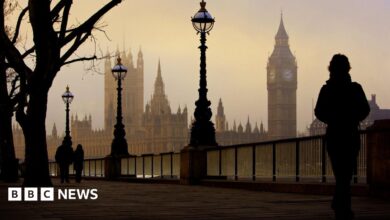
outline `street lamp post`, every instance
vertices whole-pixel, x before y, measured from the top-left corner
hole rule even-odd
[[[66,105],[66,121],[65,132],[65,136],[63,140],[63,145],[70,147],[72,146],[71,135],[70,137],[69,119],[69,107],[74,98],[74,95],[70,92],[69,87],[68,85],[65,92],[62,96],[62,98],[64,102]]]
[[[118,84],[117,91],[118,95],[117,96],[117,112],[116,123],[114,131],[114,138],[112,142],[111,149],[111,156],[127,156],[129,155],[128,150],[128,146],[127,142],[125,138],[126,133],[122,121],[123,117],[122,116],[122,99],[121,95],[122,87],[122,80],[126,77],[127,73],[127,69],[121,62],[121,58],[119,57],[118,56],[117,63],[112,69],[112,74]]]
[[[195,103],[196,106],[194,114],[195,120],[192,126],[191,134],[190,145],[195,146],[213,146],[217,145],[215,137],[215,131],[214,124],[210,120],[212,116],[211,107],[210,109],[211,102],[207,98],[207,93],[206,64],[206,52],[207,48],[206,43],[206,32],[208,35],[214,25],[215,19],[211,15],[206,9],[206,2],[203,1],[199,3],[201,7],[191,20],[194,28],[200,36],[200,44],[199,48],[201,52],[200,61],[200,78],[199,99]]]

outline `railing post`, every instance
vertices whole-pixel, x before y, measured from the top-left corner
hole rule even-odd
[[[235,168],[234,179],[237,180],[238,180],[238,150],[236,146],[234,149],[235,154],[234,152],[235,160]]]
[[[96,158],[94,161],[94,176],[97,177],[97,171],[96,173],[97,169],[96,168],[97,162]]]
[[[144,179],[145,177],[145,158],[143,154],[142,156],[142,175]]]
[[[300,143],[297,139],[296,144],[296,182],[299,182],[300,180]]]
[[[151,158],[151,178],[154,178],[154,155],[152,155]]]
[[[137,178],[137,156],[134,156],[135,161],[134,159],[135,162],[134,163],[135,174],[135,178]]]
[[[323,161],[321,161],[322,167],[322,183],[325,183],[326,181],[326,164],[327,166],[326,161],[326,142],[325,137],[322,137],[322,143],[321,150],[322,148],[322,153],[321,157],[322,156],[321,160]]]
[[[173,152],[171,152],[170,155],[170,161],[171,165],[170,167],[171,171],[170,169],[171,177],[172,180],[173,176]]]
[[[255,181],[256,179],[256,145],[253,145],[252,148],[252,180]]]
[[[163,176],[163,154],[160,154],[160,174],[161,178],[165,178]]]
[[[127,175],[130,175],[130,170],[129,163],[130,157],[127,157],[127,166],[126,164],[127,170]]]
[[[219,176],[223,175],[222,174],[222,149],[219,149]]]
[[[272,174],[273,172],[272,181],[275,182],[276,180],[276,145],[275,141],[272,145]]]
[[[100,172],[102,173],[100,173],[102,178],[104,175],[104,170],[103,166],[104,162],[103,164],[104,160],[100,160],[101,164],[100,168],[101,168]]]
[[[88,168],[89,173],[89,177],[91,177],[91,160],[88,160],[89,167]],[[74,169],[73,168],[73,170],[74,170]]]

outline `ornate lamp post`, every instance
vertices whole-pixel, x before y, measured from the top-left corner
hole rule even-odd
[[[194,114],[195,120],[192,126],[191,134],[190,145],[195,146],[211,146],[216,145],[215,132],[214,124],[210,121],[212,114],[210,107],[211,103],[207,98],[207,94],[206,65],[206,52],[207,48],[206,43],[206,32],[208,35],[214,25],[215,19],[211,15],[206,9],[206,2],[203,1],[199,3],[201,7],[191,20],[194,28],[200,36],[200,44],[199,48],[201,52],[200,61],[200,78],[199,99],[195,103],[196,106]]]
[[[112,74],[115,79],[118,83],[117,92],[118,93],[117,100],[117,116],[116,118],[117,120],[114,131],[114,138],[111,147],[111,156],[125,156],[129,155],[127,142],[125,138],[126,133],[124,129],[124,126],[122,122],[123,117],[122,116],[122,102],[121,98],[122,84],[122,80],[126,77],[127,73],[127,69],[121,62],[121,58],[119,57],[118,56],[117,63],[112,69]]]
[[[71,135],[70,137],[69,120],[69,107],[74,98],[74,95],[70,92],[69,87],[68,85],[65,92],[62,96],[62,98],[64,102],[66,105],[66,123],[65,132],[65,136],[63,140],[63,145],[71,147],[72,146]]]

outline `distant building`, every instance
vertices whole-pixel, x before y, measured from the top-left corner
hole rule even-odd
[[[283,17],[281,17],[279,28],[275,38],[275,44],[274,49],[268,61],[267,68],[267,78],[268,100],[268,137],[271,139],[276,139],[296,137],[297,133],[297,99],[296,95],[297,85],[297,63],[295,57],[290,50],[288,42],[289,38],[284,26]]]
[[[128,67],[128,71],[127,76],[124,81],[123,100],[123,114],[129,153],[137,155],[155,153],[179,151],[188,144],[188,115],[186,106],[182,111],[180,107],[176,113],[172,113],[165,91],[160,62],[158,63],[157,74],[154,86],[154,91],[151,100],[146,104],[144,112],[143,101],[144,97],[143,66],[143,56],[141,50],[138,54],[137,67],[134,67],[131,52],[127,55],[122,52],[121,56],[124,65]],[[116,122],[116,83],[111,74],[112,62],[108,59],[105,64],[105,128],[101,130],[92,130],[92,116],[79,120],[77,116],[71,120],[71,130],[72,140],[74,144],[82,143],[86,157],[101,157],[109,154],[113,137],[113,129]]]
[[[172,112],[165,90],[160,62],[158,63],[157,74],[151,99],[144,106],[144,65],[143,52],[139,50],[135,63],[131,52],[117,52],[120,56],[124,65],[128,68],[127,76],[123,82],[122,100],[123,122],[125,127],[129,153],[134,155],[179,151],[189,143],[189,135],[191,127],[188,123],[188,112],[187,107],[179,107],[176,113]],[[288,42],[289,38],[285,29],[282,16],[281,18],[279,28],[275,38],[274,50],[268,60],[267,69],[268,109],[268,131],[265,130],[262,122],[258,125],[250,122],[249,118],[244,126],[240,121],[238,126],[234,120],[232,128],[230,128],[224,112],[222,100],[219,100],[218,109],[215,120],[216,138],[219,145],[229,145],[295,137],[297,133],[296,101],[297,79],[297,65],[295,57],[290,50]],[[73,145],[82,144],[86,158],[101,157],[110,154],[114,126],[116,122],[117,94],[117,83],[110,72],[115,63],[109,57],[105,61],[104,92],[104,129],[93,129],[91,115],[79,119],[77,114],[71,117],[71,133]],[[54,124],[52,135],[47,137],[49,159],[53,159],[56,148],[61,144],[63,138],[58,135]],[[24,159],[24,139],[20,128],[14,128],[15,149],[19,158]]]
[[[377,103],[376,100],[376,96],[377,95],[373,94],[371,96],[371,100],[368,100],[371,109],[369,114],[365,120],[360,123],[360,126],[361,130],[365,130],[365,129],[373,124],[375,120],[390,119],[390,109],[381,109]],[[325,134],[326,130],[326,124],[322,122],[317,119],[315,119],[311,124],[309,129],[310,131],[310,135],[320,135]]]
[[[25,152],[25,141],[22,129],[17,125],[14,125],[12,131],[13,129],[13,137],[15,150],[15,154],[16,158],[23,160],[24,160]],[[47,147],[49,158],[54,159],[55,153],[57,148],[62,142],[63,137],[59,137],[57,133],[57,131],[56,124],[54,123],[51,134],[47,136]]]
[[[216,135],[217,143],[222,146],[237,144],[249,143],[260,142],[266,140],[267,135],[261,122],[260,129],[257,124],[252,129],[252,125],[249,120],[249,116],[244,129],[244,128],[240,122],[237,128],[235,120],[232,128],[230,129],[224,113],[224,109],[221,98],[219,101],[217,113],[215,117]]]

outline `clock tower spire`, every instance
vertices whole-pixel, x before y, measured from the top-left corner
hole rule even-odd
[[[276,139],[296,137],[297,129],[297,123],[296,116],[297,110],[296,106],[297,74],[297,65],[295,56],[292,53],[289,46],[289,37],[285,28],[283,18],[283,14],[281,14],[280,24],[275,38],[275,45],[272,53],[268,60],[267,69],[267,79],[268,101],[268,133],[270,139]]]

